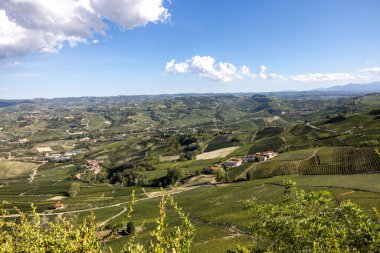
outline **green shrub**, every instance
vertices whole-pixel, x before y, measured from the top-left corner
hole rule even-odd
[[[246,207],[248,211],[254,213],[255,219],[250,226],[250,232],[254,238],[259,238],[254,241],[254,246],[249,250],[241,247],[234,252],[351,252],[380,252],[380,227],[379,223],[380,217],[375,209],[375,214],[376,218],[372,218],[367,214],[356,204],[349,202],[336,203],[331,196],[329,192],[323,191],[316,191],[308,193],[297,188],[294,182],[289,181],[285,183],[288,194],[286,200],[278,204],[260,204],[254,201],[248,201]]]

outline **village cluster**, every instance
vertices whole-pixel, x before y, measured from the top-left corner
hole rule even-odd
[[[203,173],[208,174],[209,174],[222,169],[224,170],[225,169],[237,167],[245,163],[258,162],[264,162],[278,156],[278,153],[273,151],[266,151],[262,152],[258,152],[253,155],[248,155],[242,158],[237,157],[229,159],[223,163],[220,163],[212,165],[203,169]]]

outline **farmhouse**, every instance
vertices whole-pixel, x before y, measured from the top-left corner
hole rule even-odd
[[[98,174],[101,170],[101,164],[103,164],[103,161],[91,160],[86,160],[86,164],[83,166],[86,168],[90,171],[94,173],[94,174]]]
[[[65,208],[65,205],[62,203],[56,203],[54,206],[55,209],[61,209]]]
[[[55,161],[58,162],[66,162],[70,160],[71,160],[71,156],[65,155],[60,155],[60,156],[55,158]]]
[[[244,162],[255,162],[256,160],[256,156],[252,155],[249,155],[244,158]]]
[[[74,179],[81,180],[83,174],[81,173],[76,173],[73,177]]]
[[[256,156],[256,158],[259,162],[266,161],[269,159],[271,159],[279,155],[277,154],[279,153],[277,153],[273,151],[266,151],[262,152],[257,152],[255,156]]]
[[[82,151],[78,149],[74,150],[72,150],[68,152],[67,151],[65,155],[70,156],[74,156],[80,154]]]
[[[225,166],[228,167],[235,167],[240,166],[243,162],[243,160],[239,158],[233,158],[229,160],[224,163]]]
[[[266,156],[256,155],[256,159],[260,162],[264,162],[267,161],[268,158]]]
[[[48,154],[48,152],[45,156],[45,160],[54,161],[59,157],[62,155],[60,154]]]

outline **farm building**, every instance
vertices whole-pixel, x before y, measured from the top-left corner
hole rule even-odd
[[[256,160],[256,156],[252,155],[248,155],[250,156],[246,156],[244,159],[245,162],[255,162]]]
[[[62,155],[56,158],[55,159],[56,162],[66,162],[70,160],[71,160],[71,156],[66,155]]]
[[[240,166],[243,162],[243,160],[239,158],[235,158],[231,159],[225,162],[224,165],[227,167],[235,167]]]
[[[260,162],[260,158],[258,157],[265,157],[268,159],[271,159],[279,155],[277,154],[279,153],[272,151],[266,151],[262,152],[258,152],[257,151],[256,156]],[[264,158],[261,158],[262,159]]]
[[[265,156],[260,155],[256,155],[256,159],[260,162],[264,162],[268,160],[269,159]]]
[[[56,203],[54,206],[55,209],[61,209],[65,208],[65,205],[62,203]]]
[[[95,174],[98,174],[101,170],[102,169],[101,164],[103,164],[103,161],[91,160],[86,160],[86,164],[83,166],[90,171],[91,171]]]
[[[72,150],[68,152],[67,151],[65,155],[70,156],[74,156],[80,154],[82,151],[79,149],[75,149],[77,150]]]

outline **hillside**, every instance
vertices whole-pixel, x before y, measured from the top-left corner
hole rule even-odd
[[[192,252],[223,252],[234,249],[235,245],[250,245],[251,237],[248,226],[256,216],[245,212],[244,201],[254,199],[262,203],[280,203],[286,195],[284,180],[292,179],[304,190],[317,189],[330,191],[335,200],[350,200],[358,204],[367,212],[373,207],[379,207],[380,159],[376,150],[380,145],[379,97],[375,94],[352,97],[346,96],[318,97],[306,95],[301,100],[298,94],[280,97],[267,95],[244,95],[224,95],[163,97],[105,98],[79,98],[43,100],[29,104],[10,105],[0,110],[0,197],[23,211],[30,211],[30,202],[34,203],[40,215],[51,220],[60,213],[67,217],[76,216],[79,223],[93,211],[99,232],[106,235],[114,228],[121,226],[121,218],[129,204],[131,194],[134,189],[137,200],[132,222],[140,229],[142,243],[151,237],[149,229],[155,227],[156,207],[162,194],[161,187],[168,191],[189,216],[196,229]],[[279,156],[263,161],[250,160],[234,167],[225,166],[227,162],[238,161],[265,151],[276,151]],[[104,243],[116,252],[131,237],[127,235],[106,238]],[[171,224],[179,222],[172,213],[168,216]],[[65,205],[63,210],[53,208],[58,203]],[[16,215],[11,206],[6,206],[11,215]]]

